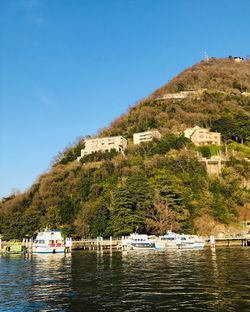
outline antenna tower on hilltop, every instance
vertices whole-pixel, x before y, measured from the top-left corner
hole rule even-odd
[[[204,51],[204,59],[205,61],[209,61],[209,59],[208,55],[206,51]]]

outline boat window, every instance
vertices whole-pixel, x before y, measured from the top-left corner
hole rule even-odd
[[[35,240],[35,243],[42,244],[46,243],[45,242],[44,240]]]
[[[148,243],[144,242],[146,243],[132,243],[132,246],[135,247],[152,247],[155,245],[152,243]]]
[[[176,239],[173,237],[163,237],[160,239],[164,240],[168,240],[172,241]]]

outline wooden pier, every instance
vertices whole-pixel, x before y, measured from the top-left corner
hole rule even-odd
[[[230,236],[226,237],[215,237],[215,245],[218,246],[229,246],[227,247],[234,246],[250,246],[250,237],[244,236]]]
[[[113,238],[107,239],[103,239],[100,237],[101,238],[93,239],[92,239],[72,240],[72,250],[92,250],[111,249],[120,249],[121,247],[121,240],[116,239],[116,240],[111,239]]]
[[[106,239],[99,238],[95,239],[91,239],[73,240],[72,243],[72,250],[91,250],[112,249],[121,249],[122,247],[121,240],[119,239],[114,240],[110,239]],[[230,247],[231,246],[250,246],[250,236],[229,236],[227,237],[215,237],[215,246],[219,247],[226,246]],[[207,242],[205,246],[209,247],[210,245],[210,238],[208,237],[207,236],[206,241]]]
[[[115,249],[122,249],[121,239],[112,239],[112,236],[108,239],[104,239],[101,237],[99,237],[95,239],[89,239],[73,240],[72,245],[69,250],[65,249],[66,253],[72,250],[94,250]],[[250,235],[235,236],[219,237],[214,237],[214,244],[211,244],[211,241],[209,237],[206,238],[206,243],[205,247],[221,247],[225,246],[229,247],[238,246],[250,246]],[[32,240],[20,242],[2,242],[0,238],[0,253],[32,253]]]

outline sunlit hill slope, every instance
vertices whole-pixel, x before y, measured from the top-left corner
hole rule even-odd
[[[49,172],[41,175],[28,191],[22,194],[14,194],[0,202],[0,232],[5,239],[16,238],[32,235],[39,229],[47,225],[53,228],[60,228],[67,234],[75,237],[120,236],[136,231],[148,233],[163,234],[170,228],[179,231],[206,234],[230,231],[244,231],[244,221],[250,219],[250,64],[250,60],[240,60],[230,57],[223,59],[213,59],[205,60],[185,70],[169,82],[129,109],[127,113],[114,120],[109,127],[102,129],[97,136],[101,137],[121,135],[128,140],[128,147],[124,155],[113,151],[109,153],[97,153],[83,157],[80,161],[76,161],[84,144],[84,139],[59,154]],[[183,130],[196,125],[221,133],[223,144],[219,146],[197,147],[188,139],[183,136]],[[133,133],[145,131],[157,128],[162,135],[161,139],[138,145],[132,143]],[[202,157],[208,158],[218,154],[226,160],[221,170],[216,175],[209,175]]]

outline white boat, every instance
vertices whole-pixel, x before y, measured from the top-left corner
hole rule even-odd
[[[64,253],[65,249],[64,240],[62,236],[60,231],[56,230],[51,230],[45,229],[45,231],[41,232],[38,233],[35,240],[34,241],[32,249],[33,254],[34,253]]]
[[[205,246],[205,241],[200,238],[196,235],[177,234],[177,233],[170,231],[168,231],[164,236],[160,236],[158,240],[155,243],[155,248],[160,249],[201,249]]]
[[[144,250],[153,249],[155,248],[155,244],[154,240],[150,239],[147,234],[141,234],[133,233],[135,234],[130,234],[130,236],[124,237],[122,240],[122,248],[128,250]]]

